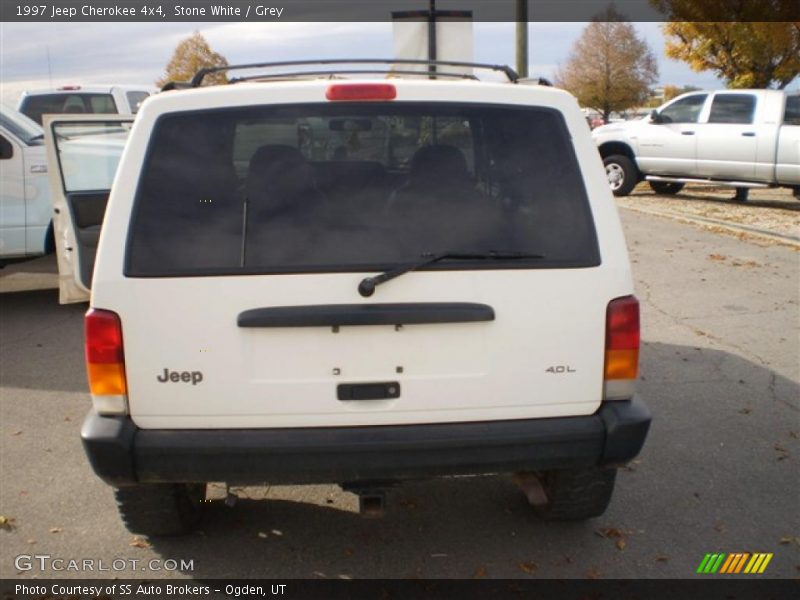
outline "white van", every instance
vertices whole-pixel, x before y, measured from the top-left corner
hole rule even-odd
[[[334,482],[358,494],[365,513],[381,509],[384,486],[410,478],[513,473],[539,514],[550,519],[583,519],[602,514],[611,498],[617,467],[637,455],[644,442],[651,415],[635,394],[639,341],[639,313],[622,229],[600,160],[575,99],[566,92],[521,81],[506,67],[507,84],[448,77],[448,63],[438,62],[436,79],[408,77],[393,68],[393,78],[344,79],[312,74],[257,78],[234,84],[166,92],[146,102],[136,119],[113,181],[96,252],[87,214],[99,215],[108,191],[68,189],[54,176],[64,230],[71,231],[73,261],[61,278],[75,281],[66,294],[92,289],[86,320],[86,357],[93,406],[81,433],[93,470],[115,488],[121,516],[132,532],[154,535],[189,531],[197,524],[207,482],[294,484]],[[46,130],[55,164],[64,165],[66,130],[92,126],[75,118],[50,122]]]
[[[145,99],[156,92],[154,87],[139,85],[101,85],[95,84],[90,86],[80,85],[63,86],[55,89],[33,90],[23,92],[17,110],[42,125],[44,114],[136,114]]]
[[[11,260],[35,257],[52,251],[54,247],[51,220],[52,210],[50,198],[43,132],[37,124],[18,112],[0,105],[0,266]]]

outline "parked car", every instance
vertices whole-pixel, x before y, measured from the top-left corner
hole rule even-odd
[[[362,513],[381,512],[386,485],[412,478],[513,473],[539,515],[551,519],[587,519],[603,513],[611,498],[617,468],[640,452],[651,418],[636,392],[640,316],[622,229],[598,156],[575,99],[565,91],[522,82],[506,67],[509,83],[446,80],[447,63],[437,63],[437,79],[404,78],[390,60],[384,66],[394,77],[351,80],[311,74],[162,93],[145,103],[131,131],[110,190],[66,188],[56,172],[60,227],[70,230],[77,258],[60,279],[74,281],[72,292],[92,289],[86,320],[86,358],[93,405],[80,434],[94,471],[114,488],[121,517],[132,532],[150,535],[190,532],[199,518],[208,482],[292,484],[337,483],[359,495]],[[64,166],[65,128],[87,128],[102,117],[53,118],[46,130],[52,163]],[[95,257],[90,229],[107,206]]]
[[[14,110],[0,105],[0,266],[4,266],[8,261],[35,257],[52,251],[54,246],[51,222],[52,209],[50,201],[48,177],[42,128],[28,118]]]
[[[156,91],[154,87],[134,85],[71,85],[52,89],[24,91],[19,102],[18,110],[41,125],[43,114],[136,114],[142,102]]]
[[[627,196],[639,181],[646,179],[657,193],[675,194],[687,183],[702,183],[728,186],[742,189],[773,186],[792,187],[796,196],[800,195],[800,95],[774,90],[724,90],[708,92],[693,92],[679,96],[642,119],[597,128],[591,133],[604,161],[609,185],[616,196]]]

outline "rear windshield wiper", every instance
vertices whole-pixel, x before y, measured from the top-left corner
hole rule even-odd
[[[364,297],[372,296],[377,286],[399,276],[445,259],[462,260],[503,260],[526,259],[541,259],[545,257],[541,254],[506,251],[492,251],[481,252],[457,252],[425,253],[421,254],[422,260],[392,269],[373,277],[367,277],[362,280],[358,287],[359,294]]]

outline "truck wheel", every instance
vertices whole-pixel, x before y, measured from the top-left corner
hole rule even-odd
[[[621,155],[614,155],[604,158],[603,162],[605,166],[606,173],[612,193],[616,196],[627,196],[633,189],[638,182],[638,174],[637,169],[634,164],[628,157]]]
[[[796,199],[800,200],[800,186],[793,188],[793,194],[795,198]]]
[[[684,184],[676,182],[654,181],[650,181],[649,183],[652,190],[657,194],[672,195],[676,194],[684,188]]]
[[[127,529],[133,533],[148,536],[159,536],[178,535],[191,532],[200,521],[202,504],[205,497],[205,484],[140,484],[115,489],[115,495],[120,515]]]
[[[542,475],[542,484],[547,500],[546,504],[533,507],[539,517],[546,520],[583,520],[603,514],[609,504],[613,491],[617,472],[615,468],[592,467],[583,469],[570,469],[546,471]]]

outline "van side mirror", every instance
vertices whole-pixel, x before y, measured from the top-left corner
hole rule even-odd
[[[651,122],[656,124],[660,124],[664,122],[662,117],[659,112],[655,109],[653,109],[650,114],[650,118]]]

